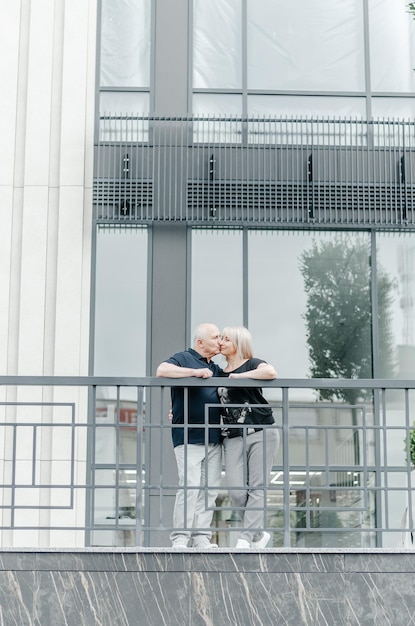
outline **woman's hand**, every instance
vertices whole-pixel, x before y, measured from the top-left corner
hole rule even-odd
[[[277,378],[277,373],[273,366],[267,363],[262,363],[255,369],[246,371],[246,372],[237,373],[233,373],[229,374],[229,378],[246,378],[260,380],[271,380]]]

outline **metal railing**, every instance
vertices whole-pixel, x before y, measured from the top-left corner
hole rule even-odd
[[[170,387],[185,387],[183,391],[207,382],[194,379],[68,377],[0,377],[0,396],[1,479],[0,532],[2,546],[50,547],[100,545],[168,546],[172,523],[172,510],[178,482],[171,441],[172,424],[169,419]],[[412,469],[415,458],[415,381],[379,380],[279,379],[260,383],[273,409],[281,441],[265,491],[264,527],[272,534],[272,547],[412,547],[414,497]],[[229,499],[224,468],[218,496],[213,511],[212,532],[220,547],[232,547],[241,528],[238,512]],[[319,390],[350,390],[359,401],[319,401]],[[258,386],[258,381],[229,379],[226,386]],[[223,385],[223,379],[209,379],[209,385]],[[190,488],[185,482],[183,488],[186,494]],[[207,481],[202,490],[212,487]]]
[[[163,117],[109,114],[100,116],[99,135],[95,151],[94,200],[95,217],[101,223],[149,224],[155,221],[183,221],[194,224],[214,226],[251,224],[262,228],[288,225],[296,229],[324,225],[343,227],[415,228],[415,183],[414,179],[415,127],[413,120],[384,119],[371,120],[343,118],[273,117]]]

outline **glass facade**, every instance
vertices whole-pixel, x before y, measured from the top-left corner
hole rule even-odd
[[[414,379],[415,285],[413,236],[378,232],[373,243],[370,233],[193,229],[188,271],[191,276],[191,327],[204,318],[220,325],[247,324],[253,334],[255,354],[274,364],[281,378],[371,378],[374,370],[380,378]],[[362,462],[369,463],[371,451],[379,444],[380,463],[401,466],[404,459],[405,417],[403,392],[388,392],[388,456],[382,452],[381,442],[376,444],[373,397],[363,389],[357,394],[325,395],[317,390],[298,389],[290,394],[290,464],[300,466],[307,457],[311,473],[290,472],[290,481],[293,533],[292,546],[356,546],[356,537],[340,530],[334,534],[317,530],[332,523],[340,529],[362,523],[356,491],[363,476],[357,468]],[[145,299],[146,231],[116,231],[99,231],[97,262],[96,373],[104,375],[141,375],[145,358]],[[132,522],[135,512],[136,444],[134,398],[121,389],[100,388],[97,397],[97,427],[95,435],[96,489],[94,493],[95,522],[101,529],[92,536],[98,544],[110,541],[133,542]],[[268,524],[275,529],[274,545],[282,545],[283,503],[282,473],[283,459],[281,448],[275,461],[268,501]],[[405,484],[405,472],[390,475],[387,507],[395,524],[400,523],[402,493],[398,489]],[[277,424],[281,424],[281,395],[275,390],[266,390],[266,396],[273,405]],[[125,529],[102,529],[114,509],[123,514]],[[356,466],[356,472],[331,471],[329,482],[321,468],[322,458],[332,465]],[[224,490],[216,516],[218,524],[228,513],[229,501]],[[132,284],[130,274],[121,282],[126,268],[140,267],[141,284]],[[311,508],[313,533],[306,532],[302,507]],[[363,524],[372,526],[375,507],[373,500]],[[394,545],[395,536],[384,534],[384,545]],[[363,545],[373,545],[367,533],[362,537]],[[107,489],[111,480],[115,485],[111,496]],[[375,481],[375,473],[365,479]],[[107,487],[99,490],[100,481]]]
[[[99,107],[101,113],[119,114],[123,115],[127,112],[138,111],[142,113],[149,113],[150,70],[151,66],[151,0],[102,0],[100,18],[101,23],[100,34],[99,69],[100,100]]]
[[[193,24],[194,31],[193,46],[193,87],[198,88],[231,89],[242,89],[242,23],[241,0],[212,0],[212,2],[198,2],[194,3]]]
[[[216,3],[209,19],[205,17],[206,8],[203,0],[193,0],[193,90],[197,111],[200,112],[203,101],[205,114],[217,114],[221,111],[219,92],[228,89],[241,94],[243,112],[249,115],[255,112],[274,115],[298,113],[305,115],[385,115],[380,109],[372,106],[372,98],[387,93],[393,96],[404,94],[411,96],[415,83],[413,68],[415,37],[414,21],[408,12],[406,0],[371,0],[367,3],[362,0],[320,0],[316,3],[307,3],[297,0],[288,3],[283,0],[236,0]],[[402,117],[408,115],[404,97],[393,102],[393,115]],[[211,90],[216,93],[216,100],[201,100],[200,93]],[[264,94],[278,94],[290,97],[284,107],[282,98],[262,99]],[[233,44],[224,48],[221,44],[221,33]],[[313,107],[313,99],[319,93],[321,106]],[[226,105],[227,94],[220,95]],[[211,22],[219,18],[214,27]],[[330,97],[325,104],[324,95]]]
[[[310,146],[328,148],[314,153],[314,174],[321,184],[321,211],[328,214],[324,227],[280,228],[275,224],[223,226],[182,221],[188,235],[183,264],[177,268],[177,284],[186,276],[187,314],[181,322],[189,339],[196,324],[206,319],[220,326],[246,324],[252,333],[256,355],[272,363],[283,379],[413,379],[415,375],[415,250],[413,233],[404,233],[404,220],[396,229],[363,228],[353,214],[344,228],[330,224],[330,207],[325,204],[323,186],[336,171],[336,183],[349,183],[348,154],[357,155],[351,186],[341,197],[334,192],[336,210],[349,211],[343,199],[361,183],[388,180],[395,190],[402,150],[415,148],[412,127],[398,131],[388,121],[378,135],[346,119],[368,120],[372,117],[414,117],[414,22],[402,0],[320,0],[314,3],[276,0],[190,0],[188,26],[171,26],[185,36],[189,51],[186,111],[201,117],[222,116],[206,130],[202,119],[192,125],[185,158],[196,145],[193,160],[177,157],[175,140],[184,129],[164,134],[161,125],[131,136],[127,125],[100,133],[104,142],[124,140],[142,142],[146,148],[135,165],[137,174],[160,185],[151,201],[162,220],[161,198],[174,196],[175,220],[188,200],[189,182],[204,182],[201,211],[215,212],[211,189],[217,183],[222,212],[239,210],[245,200],[232,197],[262,176],[266,184],[258,189],[274,189],[273,184],[284,182],[286,190],[305,183]],[[399,527],[406,473],[397,471],[387,478],[373,470],[364,475],[362,466],[402,466],[405,423],[403,392],[387,393],[388,418],[378,411],[378,396],[365,388],[351,391],[307,389],[291,391],[289,452],[292,469],[288,478],[292,546],[375,546],[374,534],[351,535],[340,528],[373,529],[375,516],[392,510],[388,523]],[[94,375],[142,376],[153,368],[147,357],[153,350],[152,320],[147,317],[148,310],[156,317],[149,283],[157,291],[150,242],[152,228],[126,228],[114,222],[109,228],[98,228],[96,235]],[[150,0],[101,4],[100,112],[119,116],[157,111],[155,82],[161,80],[154,66],[154,9]],[[109,505],[108,490],[95,490],[94,523],[111,525],[112,510],[125,514],[127,527],[134,515],[137,440],[134,429],[133,401],[125,389],[102,388],[98,391],[95,451],[96,484],[114,484]],[[274,528],[274,546],[283,545],[284,508],[284,457],[280,447],[274,466],[268,496],[268,526]],[[239,120],[229,125],[224,118],[245,116],[302,117],[310,124],[277,126]],[[267,148],[292,144],[305,149],[284,153],[284,164],[267,178],[273,157],[251,148],[261,144]],[[377,433],[377,421],[385,418],[397,426],[388,442],[388,454]],[[283,422],[281,391],[266,389],[278,426]],[[385,479],[397,488],[388,502],[386,494],[363,496],[359,488],[381,487]],[[206,177],[205,155],[215,161],[214,149],[219,142],[224,149],[217,163],[217,179]],[[230,164],[235,146],[248,146],[249,157],[234,157],[242,183],[238,188]],[[101,529],[92,540],[99,544],[134,540]],[[360,147],[381,147],[379,161],[369,162]],[[343,131],[334,131],[319,119],[344,119]],[[395,160],[381,159],[384,144],[397,147]],[[237,522],[218,510],[216,520],[220,526]],[[169,153],[169,168],[160,166],[163,150]],[[295,197],[286,210],[295,223]],[[123,33],[130,33],[128,47],[119,48]],[[229,506],[225,488],[219,505]],[[333,155],[333,146],[350,147]],[[384,536],[384,545],[393,545],[393,537]],[[395,201],[389,198],[387,209],[396,210]],[[376,164],[387,164],[379,175]],[[307,458],[307,474],[302,468]]]
[[[226,325],[243,324],[243,242],[241,230],[227,231],[209,231],[196,229],[192,232],[191,293],[191,326],[194,327],[204,319],[212,320],[220,328]],[[228,260],[224,264],[224,259]]]
[[[415,241],[413,236],[385,234],[379,234],[377,238],[378,261],[382,269],[377,272],[381,274],[380,279],[384,279],[385,272],[387,272],[387,283],[385,287],[388,291],[386,297],[389,302],[388,331],[383,333],[383,343],[380,344],[379,349],[381,355],[392,349],[392,376],[401,379],[415,379]],[[379,312],[379,327],[384,324],[385,320]],[[385,294],[379,288],[378,293],[378,299],[385,298]],[[381,367],[381,377],[387,377],[387,372],[383,372]]]
[[[409,14],[407,8],[408,2],[394,2],[390,0],[370,0],[368,4],[369,8],[369,43],[371,86],[372,92],[390,92],[399,93],[405,92],[409,93],[414,91],[415,81],[413,69],[413,60],[415,56],[415,44],[413,18]]]
[[[351,91],[363,91],[365,87],[364,64],[363,3],[359,0],[319,0],[318,5],[297,0],[288,3],[283,0],[247,0],[247,90]]]
[[[376,258],[372,259],[370,234],[362,232],[309,232],[266,230],[248,230],[245,247],[241,229],[234,232],[193,231],[193,251],[191,267],[192,283],[192,326],[207,317],[221,326],[246,323],[254,336],[256,352],[274,364],[282,378],[371,378],[374,374],[381,378],[414,378],[415,359],[409,354],[415,342],[415,265],[413,237],[409,235],[377,233],[376,238]],[[246,293],[247,308],[243,307],[244,289]],[[207,258],[215,260],[207,265],[201,261]],[[372,323],[375,315],[378,323]]]
[[[130,228],[126,229],[99,227],[97,231],[95,289],[95,337],[94,376],[144,376],[146,371],[146,348],[147,264],[147,233],[145,229]]]
[[[289,114],[365,116],[369,113],[376,117],[387,115],[405,117],[413,114],[413,107],[403,95],[411,96],[415,87],[415,80],[412,61],[415,57],[415,25],[405,0],[319,0],[317,4],[294,0],[289,3],[279,0],[213,0],[208,4],[202,0],[194,0],[190,3],[191,47],[191,67],[189,85],[192,96],[189,112],[197,114]],[[154,12],[151,0],[102,0],[99,60],[100,112],[114,115],[135,112],[146,114],[153,111],[150,95],[152,91],[152,59],[154,43]],[[378,99],[386,94],[395,98],[390,109]],[[312,103],[318,94],[317,107]],[[285,97],[270,98],[271,94]]]

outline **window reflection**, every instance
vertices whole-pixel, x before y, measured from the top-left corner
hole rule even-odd
[[[365,102],[363,98],[355,98],[315,96],[292,96],[248,95],[248,108],[249,116],[258,116],[258,122],[250,121],[248,125],[248,136],[251,143],[289,144],[316,145],[367,145],[367,137],[366,124],[362,123],[365,112]],[[345,119],[340,123],[339,115]]]
[[[391,327],[390,340],[394,354],[395,367],[394,372],[395,377],[401,379],[413,379],[415,375],[415,241],[413,236],[386,234],[379,234],[377,239],[378,243],[378,259],[382,267],[387,268],[392,280],[391,303]],[[379,314],[379,324],[382,324],[382,318]],[[384,350],[382,343],[379,350]]]
[[[147,250],[147,233],[146,229],[114,227],[110,228],[100,227],[97,234],[96,273],[95,325],[95,353],[94,374],[100,376],[145,376],[146,338]]]
[[[370,37],[371,81],[373,91],[410,92],[414,91],[415,79],[413,69],[413,60],[415,56],[415,23],[407,8],[408,2],[404,0],[369,0]]]
[[[330,377],[363,378],[372,376],[371,338],[370,252],[368,235],[355,233],[309,233],[287,234],[281,231],[269,233],[251,232],[249,238],[249,313],[250,327],[258,350],[276,365],[281,377]],[[265,263],[270,271],[265,281],[261,268]],[[257,305],[267,292],[266,307]]]
[[[238,230],[223,230],[215,231],[193,229],[192,234],[192,293],[191,322],[192,329],[200,322],[209,321],[221,328],[227,325],[235,325],[242,324],[243,318],[242,305],[242,232]]]
[[[93,481],[96,486],[93,493],[93,522],[95,529],[93,533],[93,545],[135,545],[135,529],[137,510],[137,481],[144,481],[144,471],[145,429],[137,430],[137,423],[141,424],[145,416],[145,405],[138,401],[138,389],[126,388],[98,387],[95,408],[95,423],[93,449],[94,470]],[[138,455],[138,443],[141,447]]]
[[[237,0],[193,0],[193,88],[241,88],[242,84],[242,0]]]
[[[100,80],[101,86],[132,87],[148,87],[150,83],[150,23],[151,9],[150,0],[102,0],[101,23]]]
[[[142,92],[106,92],[102,91],[100,95],[100,113],[99,138],[101,142],[143,142],[148,141],[149,125],[149,121],[140,116],[149,114],[149,94]],[[126,111],[136,111],[135,115],[126,114]]]
[[[361,0],[322,0],[317,4],[292,0],[288,3],[284,0],[248,0],[248,89],[257,89],[340,90],[364,90],[363,6]]]

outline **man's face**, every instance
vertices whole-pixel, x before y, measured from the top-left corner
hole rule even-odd
[[[210,359],[212,357],[216,355],[220,352],[220,339],[221,337],[219,329],[213,325],[208,325],[205,338],[198,340],[198,346],[200,354],[206,358]]]

